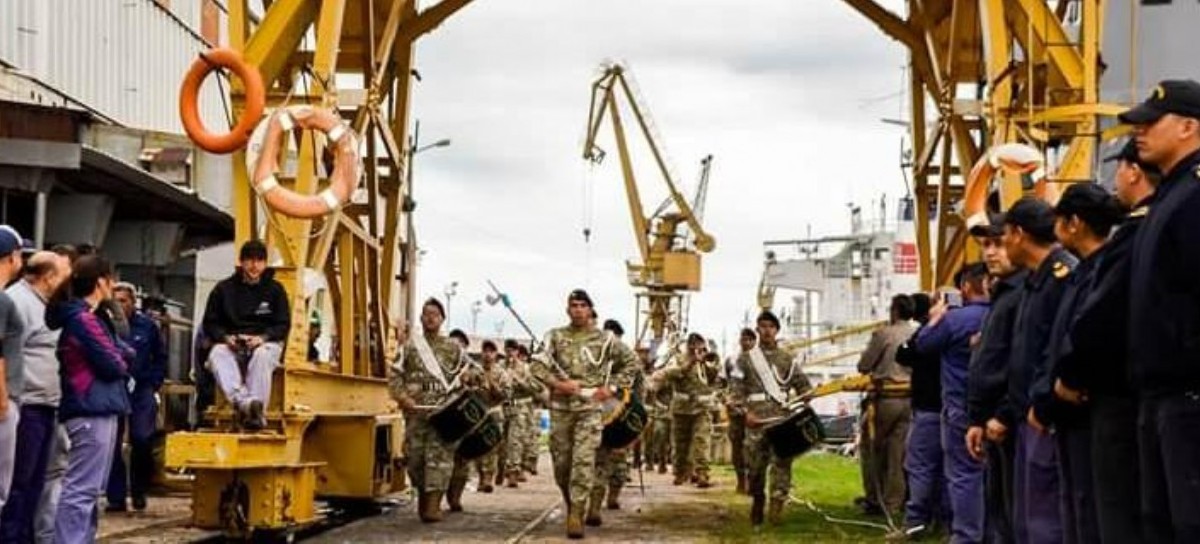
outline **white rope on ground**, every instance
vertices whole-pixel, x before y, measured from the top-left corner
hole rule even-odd
[[[803,505],[815,513],[821,516],[827,522],[839,524],[859,526],[882,530],[890,533],[893,529],[887,525],[873,522],[838,518],[829,515],[819,508],[810,500],[798,497],[794,495],[789,495],[789,502]]]
[[[516,534],[505,541],[505,544],[516,544],[523,540],[526,536],[544,522],[548,516],[562,505],[562,499],[557,499],[544,510],[539,515]]]

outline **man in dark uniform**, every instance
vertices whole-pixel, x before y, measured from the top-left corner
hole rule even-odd
[[[1058,377],[1055,388],[1057,396],[1067,402],[1086,404],[1090,409],[1093,480],[1101,543],[1139,542],[1142,538],[1137,441],[1137,400],[1129,383],[1128,334],[1130,253],[1135,235],[1149,208],[1159,176],[1157,168],[1139,159],[1135,140],[1131,139],[1117,155],[1108,159],[1118,161],[1115,179],[1116,197],[1129,212],[1094,267],[1094,280],[1082,303],[1066,340],[1068,347],[1059,354]]]
[[[1200,83],[1190,80],[1162,81],[1146,101],[1119,116],[1122,122],[1133,125],[1139,157],[1164,172],[1151,211],[1138,230],[1133,244],[1130,286],[1130,358],[1133,386],[1139,398],[1139,441],[1141,457],[1142,507],[1147,541],[1200,542],[1200,344],[1200,168]]]
[[[915,348],[916,338],[929,322],[931,303],[930,295],[924,293],[911,294],[914,304],[914,318],[921,326],[897,351],[896,362],[911,369],[911,396],[912,424],[910,428],[904,464],[909,494],[905,509],[904,532],[907,536],[932,532],[932,524],[946,518],[950,514],[943,462],[941,412],[942,408],[941,389],[941,358],[939,353],[920,354]]]
[[[1049,205],[1037,198],[1025,197],[1015,203],[1005,215],[1003,242],[1009,257],[1015,264],[1032,272],[1025,283],[1023,299],[1017,310],[1009,368],[1008,393],[999,411],[999,420],[1006,428],[1015,430],[1014,530],[1017,542],[1060,542],[1063,534],[1059,508],[1046,505],[1058,505],[1060,489],[1057,448],[1053,438],[1038,420],[1031,404],[1032,385],[1044,379],[1050,367],[1046,351],[1049,345],[1051,330],[1067,279],[1077,260],[1055,243],[1053,212]]]
[[[967,411],[970,424],[966,436],[968,452],[977,459],[986,460],[985,477],[985,542],[1006,543],[1014,541],[1012,526],[1012,491],[1014,455],[1014,440],[998,417],[999,408],[1007,389],[1008,365],[1011,354],[1014,322],[1029,272],[1012,264],[1002,243],[1003,217],[992,213],[985,224],[973,226],[970,232],[982,248],[982,257],[992,279],[990,290],[991,307],[969,364]]]
[[[1049,348],[1050,370],[1043,379],[1034,383],[1031,398],[1033,415],[1042,425],[1054,427],[1060,466],[1064,538],[1067,543],[1083,543],[1098,542],[1100,538],[1095,508],[1095,498],[1092,484],[1091,433],[1087,412],[1073,403],[1065,403],[1055,396],[1054,385],[1062,371],[1073,363],[1060,363],[1061,355],[1071,349],[1067,334],[1094,280],[1095,266],[1102,257],[1110,231],[1123,215],[1118,203],[1105,189],[1094,183],[1080,183],[1068,187],[1054,209],[1056,236],[1063,246],[1079,258],[1080,262],[1068,279],[1051,332]]]

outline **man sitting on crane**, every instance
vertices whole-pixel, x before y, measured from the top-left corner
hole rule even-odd
[[[264,411],[269,401],[272,375],[280,362],[282,347],[290,328],[290,312],[287,294],[283,286],[273,278],[274,271],[266,266],[267,248],[260,240],[249,240],[241,248],[236,272],[216,285],[208,298],[202,326],[206,336],[215,344],[210,353],[208,365],[225,397],[234,407],[242,426],[249,430],[262,429],[266,424]],[[239,363],[245,363],[247,367],[244,377]]]

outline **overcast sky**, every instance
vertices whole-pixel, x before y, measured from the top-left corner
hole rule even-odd
[[[457,280],[448,326],[472,330],[471,302],[485,299],[488,278],[505,290],[538,335],[565,322],[565,294],[575,286],[589,289],[603,318],[614,317],[632,328],[634,302],[623,264],[637,252],[610,125],[604,127],[599,145],[612,152],[603,164],[591,170],[581,156],[591,85],[603,60],[618,60],[630,66],[688,195],[693,189],[703,155],[714,154],[705,225],[718,241],[716,251],[704,257],[704,291],[692,297],[691,329],[732,343],[745,313],[753,308],[765,240],[803,237],[809,225],[814,235],[844,233],[849,227],[848,201],[867,206],[885,192],[891,201],[906,192],[898,157],[903,130],[879,121],[906,115],[902,94],[905,51],[851,8],[836,0],[605,0],[478,0],[466,8],[419,44],[416,64],[423,78],[414,91],[413,114],[420,119],[423,143],[451,137],[453,145],[421,153],[415,162],[418,235],[424,254],[419,272],[418,294],[444,298],[445,285]],[[480,334],[522,334],[502,307],[485,305],[477,320]],[[647,207],[657,204],[665,193],[657,173],[641,163],[637,172]],[[586,244],[582,232],[589,214],[592,237]],[[629,134],[637,152],[646,149],[640,137]]]

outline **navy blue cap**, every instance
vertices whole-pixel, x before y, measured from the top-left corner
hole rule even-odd
[[[34,249],[34,244],[29,240],[22,237],[16,229],[9,225],[5,224],[0,226],[0,256],[7,256],[18,251],[28,251]]]
[[[978,237],[993,238],[1003,235],[1003,214],[992,212],[987,213],[987,222],[971,226],[969,230],[970,235]]]
[[[1018,227],[1039,241],[1050,243],[1056,240],[1054,229],[1055,218],[1053,209],[1047,203],[1040,199],[1028,196],[1020,199],[1004,214],[1002,224]]]
[[[1148,98],[1140,104],[1118,115],[1120,122],[1125,124],[1142,125],[1154,123],[1167,114],[1173,114],[1200,119],[1200,83],[1190,80],[1164,80],[1157,85]]]
[[[1104,161],[1109,162],[1118,161],[1137,165],[1141,170],[1152,172],[1158,172],[1157,166],[1146,162],[1141,159],[1138,152],[1136,144],[1136,139],[1130,137],[1118,152],[1105,158]]]

